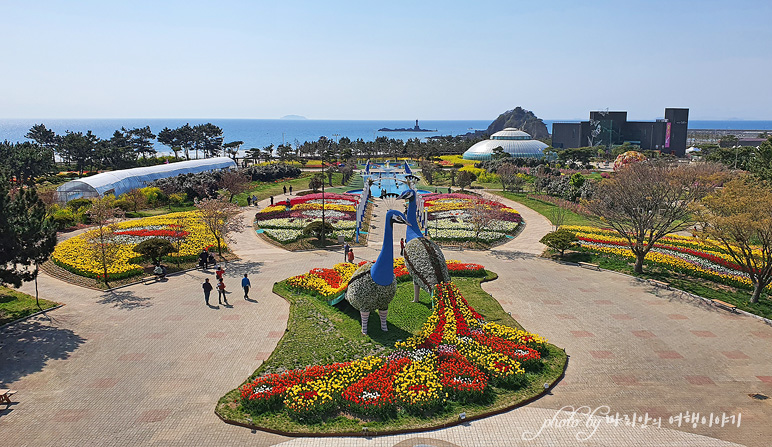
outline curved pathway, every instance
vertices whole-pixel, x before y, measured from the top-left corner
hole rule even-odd
[[[287,252],[263,242],[250,229],[238,234],[232,246],[243,260],[225,265],[231,307],[206,308],[199,284],[214,272],[193,271],[169,277],[168,281],[139,284],[106,293],[76,287],[45,276],[40,279],[40,296],[66,303],[65,307],[5,328],[0,336],[0,385],[19,390],[11,407],[0,411],[0,438],[10,445],[366,445],[575,445],[578,429],[545,429],[531,441],[523,440],[523,432],[535,432],[563,406],[606,406],[621,416],[645,413],[662,418],[662,429],[615,426],[602,419],[595,434],[581,445],[730,445],[723,440],[754,446],[767,445],[772,429],[767,422],[772,416],[770,403],[749,398],[748,393],[772,394],[772,361],[769,356],[772,328],[753,318],[733,315],[659,292],[627,276],[572,267],[537,258],[541,236],[550,230],[547,220],[519,204],[513,204],[529,223],[517,238],[490,253],[458,250],[446,256],[482,264],[499,274],[499,279],[483,286],[529,330],[542,334],[571,355],[566,377],[551,394],[523,408],[458,427],[421,434],[370,439],[306,438],[295,440],[223,424],[213,413],[215,401],[246,378],[274,349],[286,326],[289,304],[271,293],[273,282],[342,260],[342,251]],[[671,426],[666,418],[685,412],[743,414],[741,427]],[[237,284],[244,272],[249,273],[254,287],[250,295],[256,302],[243,300]],[[357,249],[357,259],[374,259],[378,252],[372,246]],[[386,210],[376,200],[379,219]],[[247,222],[257,209],[244,211]]]

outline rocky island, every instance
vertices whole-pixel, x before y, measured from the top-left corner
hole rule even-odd
[[[382,128],[377,131],[384,132],[435,132],[438,130],[425,129],[421,129],[418,124],[418,120],[416,120],[416,125],[412,128]]]

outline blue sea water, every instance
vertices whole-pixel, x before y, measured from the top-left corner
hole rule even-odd
[[[370,120],[293,120],[271,119],[81,119],[42,119],[38,120],[22,119],[0,119],[0,140],[25,141],[25,135],[33,125],[42,123],[59,134],[63,134],[67,131],[84,132],[90,130],[99,138],[110,138],[116,129],[150,126],[152,131],[156,134],[165,127],[176,128],[188,123],[193,125],[211,122],[223,129],[224,142],[243,141],[242,151],[253,147],[262,148],[271,144],[278,145],[284,142],[293,144],[316,140],[322,136],[332,139],[347,137],[352,140],[360,139],[371,141],[380,136],[405,140],[412,138],[424,138],[437,135],[458,135],[474,130],[486,129],[491,120],[463,120],[441,121],[434,120],[418,121],[422,129],[436,129],[436,132],[378,132],[379,128],[412,128],[416,121]],[[169,149],[156,142],[156,150],[165,152]]]
[[[166,127],[175,128],[188,123],[193,125],[211,122],[223,129],[225,142],[236,141],[245,141],[241,151],[255,147],[261,148],[273,144],[290,143],[314,141],[323,136],[330,138],[348,137],[352,140],[360,139],[371,141],[380,136],[405,140],[412,138],[424,138],[437,135],[459,135],[474,130],[485,130],[492,120],[423,120],[419,122],[420,127],[426,129],[436,129],[436,132],[378,132],[379,128],[411,128],[416,122],[409,120],[402,121],[388,120],[293,120],[271,119],[72,119],[1,119],[0,124],[0,141],[7,140],[14,142],[26,140],[24,136],[33,125],[42,123],[59,134],[63,134],[67,131],[84,132],[90,130],[99,138],[110,138],[114,131],[122,127],[131,128],[149,125],[154,134]],[[694,120],[689,123],[689,129],[772,130],[772,121],[706,121]],[[550,131],[554,122],[569,122],[573,120],[545,120],[544,121]],[[156,149],[160,152],[169,152],[168,148],[156,142]]]

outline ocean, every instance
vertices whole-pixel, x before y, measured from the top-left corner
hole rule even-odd
[[[90,129],[99,138],[110,138],[114,131],[122,127],[131,128],[149,125],[155,134],[165,127],[174,128],[188,123],[193,125],[211,122],[223,129],[224,142],[243,140],[242,151],[252,148],[262,148],[271,144],[276,146],[283,143],[314,141],[323,136],[333,139],[347,137],[352,140],[361,139],[371,141],[380,136],[405,140],[412,138],[424,138],[437,135],[455,135],[464,134],[470,131],[487,129],[492,120],[419,120],[420,127],[426,129],[436,129],[436,132],[378,132],[379,128],[413,128],[415,120],[396,121],[392,120],[298,120],[276,119],[77,119],[1,119],[0,124],[0,141],[7,140],[14,142],[26,140],[24,136],[32,125],[42,123],[59,134],[64,134],[66,130],[85,132]],[[689,122],[689,129],[772,130],[772,121],[705,121],[695,120]],[[574,120],[545,120],[543,120],[551,132],[552,122],[569,122]],[[155,149],[166,154],[170,149],[156,142]]]
[[[424,138],[437,135],[459,135],[475,130],[486,130],[491,120],[453,120],[443,121],[433,120],[419,121],[419,126],[423,129],[436,129],[436,132],[378,132],[379,128],[412,128],[416,121],[370,120],[298,120],[276,119],[85,119],[6,119],[0,121],[0,140],[25,141],[25,135],[33,125],[42,123],[59,134],[63,134],[67,131],[84,132],[90,130],[100,138],[110,138],[114,132],[122,127],[130,128],[150,126],[152,131],[156,134],[165,127],[176,128],[188,123],[192,125],[210,122],[223,129],[224,142],[243,141],[242,151],[252,148],[262,148],[272,144],[276,146],[283,143],[302,143],[306,141],[315,141],[322,136],[332,139],[347,137],[352,140],[360,139],[371,141],[380,136],[405,140],[412,138]],[[155,147],[158,152],[170,152],[168,148],[156,142]]]

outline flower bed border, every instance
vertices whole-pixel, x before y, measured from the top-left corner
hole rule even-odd
[[[359,432],[304,432],[284,431],[230,419],[222,416],[218,413],[219,401],[214,410],[215,415],[222,421],[228,424],[274,434],[291,437],[357,437],[368,438],[380,436],[427,432],[459,425],[504,413],[531,403],[550,393],[563,379],[567,370],[570,357],[567,353],[559,375],[545,388],[541,388],[540,392],[521,401],[490,411],[468,416],[463,419],[456,419],[452,421],[428,425],[424,427],[420,427],[380,431],[371,429]],[[491,277],[481,278],[479,284],[497,279],[499,275],[494,273]],[[290,304],[286,297],[276,292],[274,287],[279,283],[274,283],[273,293],[279,296]],[[557,346],[552,345],[555,349],[560,350]],[[491,296],[494,301],[499,301]]]

